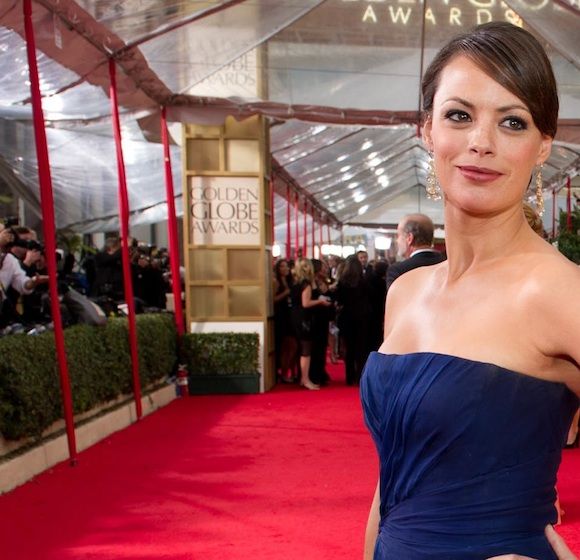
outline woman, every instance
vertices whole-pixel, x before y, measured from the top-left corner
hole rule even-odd
[[[435,58],[423,78],[424,142],[434,161],[427,189],[435,196],[439,187],[444,201],[447,262],[409,272],[394,282],[386,301],[385,341],[367,362],[361,390],[366,420],[380,455],[380,476],[367,527],[365,558],[376,558],[474,560],[510,554],[507,558],[532,558],[543,560],[574,557],[558,542],[558,557],[550,545],[557,537],[547,525],[556,521],[554,486],[562,448],[580,393],[580,345],[567,333],[580,332],[580,315],[572,304],[580,290],[580,271],[527,226],[521,203],[531,178],[548,158],[557,125],[558,99],[552,69],[543,49],[528,32],[506,23],[489,23],[451,41]]]
[[[318,306],[312,309],[312,347],[310,369],[309,376],[313,383],[320,385],[327,385],[330,379],[330,377],[326,370],[326,361],[328,342],[329,324],[334,310],[333,306],[327,307]],[[314,283],[312,293],[312,299],[326,299],[332,302],[328,281],[329,268],[325,262],[318,259],[311,259],[314,273]]]
[[[292,313],[293,324],[300,345],[300,370],[301,374],[300,385],[310,390],[319,390],[320,386],[312,382],[309,375],[312,347],[312,308],[319,306],[329,307],[331,303],[325,298],[313,299],[312,295],[314,282],[314,272],[312,264],[308,259],[301,258],[297,262],[295,269],[296,282],[291,289]]]
[[[290,313],[291,305],[290,297],[292,282],[292,275],[288,261],[285,259],[280,259],[275,263],[274,270],[273,288],[274,310],[275,358],[276,364],[276,369],[279,379],[283,382],[289,383],[293,382],[293,370],[294,358],[296,354],[296,344],[293,332]]]

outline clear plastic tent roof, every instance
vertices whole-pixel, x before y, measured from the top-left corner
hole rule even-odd
[[[220,123],[230,113],[240,119],[259,112],[270,119],[276,190],[276,239],[286,235],[288,185],[300,193],[301,210],[307,202],[325,222],[336,224],[391,225],[409,211],[425,211],[441,224],[441,208],[428,202],[423,195],[428,161],[418,135],[420,75],[440,46],[451,36],[487,20],[507,20],[530,29],[546,46],[557,74],[561,103],[559,134],[544,175],[546,189],[561,188],[567,176],[577,176],[580,170],[580,14],[577,0],[465,0],[451,4],[445,0],[292,0],[241,0],[201,2],[184,0],[33,0],[33,15],[56,202],[57,225],[87,232],[117,229],[117,178],[110,115],[108,59],[115,58],[133,224],[161,221],[166,214],[159,115],[160,106],[167,106],[170,122]],[[0,8],[0,177],[38,209],[37,173],[31,121],[30,96],[23,27],[22,0],[6,0]],[[172,155],[175,184],[180,186],[180,149],[174,144]]]

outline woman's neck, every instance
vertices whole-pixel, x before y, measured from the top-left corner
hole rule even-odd
[[[506,258],[518,251],[529,237],[529,232],[522,209],[514,208],[493,216],[473,216],[448,205],[445,209],[445,229],[446,237],[445,241],[448,260],[448,281],[455,281],[465,274],[475,270],[499,258]]]

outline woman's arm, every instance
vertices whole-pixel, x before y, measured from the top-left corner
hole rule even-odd
[[[379,509],[380,505],[380,481],[379,481],[376,488],[370,510],[365,533],[364,554],[363,560],[373,560],[376,541],[377,540],[380,517]]]
[[[321,305],[326,306],[332,305],[328,300],[324,299],[312,300],[312,289],[311,285],[307,285],[303,290],[301,296],[302,306],[304,309],[313,307]]]
[[[551,525],[548,525],[545,530],[546,537],[557,556],[558,560],[578,560],[576,556],[572,553],[565,543],[565,542],[556,532]],[[506,555],[498,556],[491,558],[486,559],[488,560],[536,560],[529,557],[515,554],[510,554]]]
[[[577,337],[569,333],[580,333],[580,314],[578,314],[578,294],[580,294],[580,267],[567,261],[564,266],[559,263],[554,264],[549,271],[538,277],[542,283],[543,291],[538,290],[539,294],[535,299],[533,312],[535,321],[531,323],[531,329],[538,346],[545,356],[563,358],[560,362],[562,375],[561,381],[565,382],[571,390],[580,395],[580,346],[577,342]]]
[[[285,282],[284,286],[285,288],[282,292],[278,293],[277,293],[279,286],[277,279],[274,279],[274,303],[276,303],[284,299],[290,294],[290,290],[287,284]]]

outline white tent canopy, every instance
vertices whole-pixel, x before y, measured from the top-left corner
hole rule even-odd
[[[57,225],[87,232],[117,229],[117,179],[110,116],[108,58],[116,59],[132,223],[154,223],[166,217],[162,148],[159,143],[159,108],[166,105],[171,122],[217,123],[230,113],[239,118],[260,112],[271,120],[271,147],[277,173],[275,205],[276,239],[285,239],[286,187],[289,181],[315,208],[325,222],[366,226],[392,225],[408,211],[425,211],[441,224],[441,207],[427,201],[424,195],[427,159],[419,138],[419,77],[438,48],[453,35],[485,20],[508,20],[530,29],[546,45],[557,75],[561,100],[560,127],[554,149],[544,171],[545,190],[561,189],[567,177],[577,177],[580,168],[580,10],[575,0],[466,0],[451,6],[445,0],[325,0],[261,0],[200,2],[171,0],[36,0],[32,7],[54,185]],[[34,208],[39,204],[21,0],[8,0],[0,9],[0,177]],[[175,185],[180,185],[180,149],[174,145],[173,162]]]

